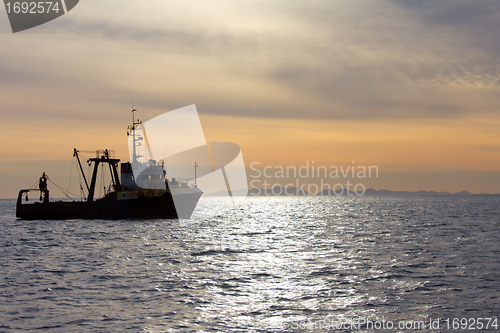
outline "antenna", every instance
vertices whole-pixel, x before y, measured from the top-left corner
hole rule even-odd
[[[145,117],[144,108],[144,104],[142,100],[141,102],[142,106],[143,120],[146,121],[143,119],[147,119]]]
[[[197,188],[197,175],[196,170],[199,165],[195,162],[194,165],[195,176],[194,183],[194,187]]]
[[[133,128],[131,129],[135,129],[135,121],[134,112],[138,111],[137,110],[133,108],[131,112],[132,112],[132,116],[133,120],[132,124]]]

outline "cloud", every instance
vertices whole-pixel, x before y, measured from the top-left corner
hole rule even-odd
[[[495,2],[448,2],[385,1],[374,3],[359,1],[223,1],[150,1],[147,6],[133,1],[89,1],[82,2],[70,14],[15,38],[3,35],[3,43],[0,85],[38,95],[39,105],[53,104],[59,93],[63,93],[61,115],[73,99],[79,118],[85,108],[97,116],[100,102],[105,106],[121,101],[127,106],[133,98],[144,100],[157,112],[196,103],[202,113],[250,117],[297,119],[377,119],[452,118],[479,112],[487,115],[497,108],[499,101],[498,23]],[[19,109],[26,106],[12,101]]]
[[[111,147],[126,154],[125,128],[129,124],[132,101],[146,119],[183,106],[196,104],[209,136],[240,143],[249,159],[281,163],[335,158],[341,161],[362,161],[400,167],[415,165],[421,171],[437,168],[441,170],[498,170],[498,108],[500,104],[499,69],[500,12],[496,1],[420,1],[242,0],[185,1],[159,0],[140,2],[133,0],[86,0],[59,19],[27,31],[12,34],[5,14],[0,15],[0,107],[9,143],[2,148],[3,161],[63,159],[76,147],[86,149]]]

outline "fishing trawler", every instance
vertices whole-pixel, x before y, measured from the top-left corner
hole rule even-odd
[[[16,208],[16,217],[22,219],[38,220],[89,219],[163,219],[190,218],[203,192],[196,186],[196,163],[194,181],[190,185],[188,180],[168,179],[166,174],[164,161],[146,160],[140,158],[137,147],[145,143],[144,137],[136,134],[139,127],[144,135],[144,129],[141,122],[132,118],[132,125],[128,127],[127,133],[132,142],[131,157],[132,162],[120,163],[120,175],[117,168],[121,160],[115,158],[112,150],[97,150],[94,157],[87,160],[93,171],[89,182],[83,170],[80,151],[75,148],[73,154],[77,161],[84,182],[87,195],[82,201],[55,201],[50,198],[47,186],[48,176],[44,173],[40,178],[38,188],[23,189],[19,191]],[[99,167],[106,169],[107,164],[111,178],[111,183],[106,194],[101,198],[95,198]],[[40,192],[39,201],[29,202],[28,195],[30,191]]]

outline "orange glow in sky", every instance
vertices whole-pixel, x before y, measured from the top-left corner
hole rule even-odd
[[[82,2],[64,17],[29,30],[12,35],[5,12],[0,15],[0,95],[4,141],[0,148],[0,175],[7,181],[0,190],[0,198],[15,197],[19,189],[31,185],[45,169],[37,171],[36,165],[51,167],[62,161],[70,161],[73,147],[85,150],[114,149],[119,159],[128,160],[126,128],[131,121],[130,109],[137,108],[139,118],[147,120],[167,111],[193,104],[197,106],[207,140],[233,142],[241,147],[246,164],[254,162],[272,166],[303,165],[308,160],[320,165],[376,165],[385,176],[370,185],[378,189],[438,190],[500,193],[500,94],[498,41],[500,24],[486,4],[481,4],[485,16],[473,16],[456,4],[436,5],[430,10],[424,6],[386,1],[374,3],[253,1],[175,2],[156,0],[145,6],[138,2],[115,6],[110,2]],[[64,182],[67,175],[57,167],[58,178]]]

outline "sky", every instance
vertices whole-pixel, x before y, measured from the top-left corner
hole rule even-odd
[[[62,17],[37,27],[13,34],[5,10],[0,10],[0,102],[4,139],[0,149],[1,198],[16,198],[18,190],[32,185],[44,171],[65,188],[70,173],[73,147],[84,150],[114,149],[118,158],[128,160],[126,128],[131,122],[131,108],[139,109],[138,116],[144,120],[187,105],[196,104],[207,140],[233,142],[241,147],[250,181],[258,174],[249,165],[264,167],[316,165],[344,167],[355,165],[378,166],[378,178],[361,180],[367,187],[394,190],[470,191],[474,193],[500,193],[500,1],[441,1],[240,0],[184,1],[81,0],[75,8]],[[270,183],[287,184],[290,179],[272,179]]]

